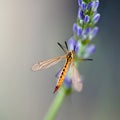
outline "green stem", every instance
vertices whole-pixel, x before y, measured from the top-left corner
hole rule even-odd
[[[45,117],[44,120],[54,120],[56,116],[56,114],[57,114],[60,107],[64,99],[67,94],[67,92],[68,90],[63,87],[59,90],[59,92],[55,98],[49,110],[48,111],[48,112]]]

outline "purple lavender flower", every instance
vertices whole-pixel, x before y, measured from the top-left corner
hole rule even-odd
[[[78,5],[81,6],[82,2],[82,0],[78,0]]]
[[[81,8],[83,11],[86,10],[87,6],[85,2],[81,2]]]
[[[92,54],[95,52],[96,48],[94,44],[89,44],[91,45],[87,45],[84,53],[83,58],[87,58]]]
[[[82,10],[81,9],[80,7],[78,10],[78,16],[79,20],[83,19],[82,20],[84,19],[84,14]]]
[[[84,31],[84,35],[85,34],[88,36],[92,29],[91,27],[87,27]]]
[[[94,2],[89,2],[87,8],[89,10],[94,8]]]
[[[73,39],[75,38],[71,37],[68,41],[67,44],[68,42],[68,46],[70,51],[74,50],[74,48],[76,44],[77,41]]]
[[[98,13],[94,15],[92,19],[93,24],[95,24],[99,21],[100,17],[100,14]]]
[[[81,36],[82,32],[82,28],[75,23],[73,25],[73,33],[77,35],[79,38]]]
[[[84,19],[84,23],[87,24],[89,22],[90,18],[88,15],[85,15]]]
[[[77,24],[75,22],[73,25],[73,33],[76,34],[77,32]]]
[[[98,10],[97,9],[99,5],[99,1],[97,0],[95,1],[89,2],[87,8],[89,11],[90,9],[94,12]]]
[[[92,10],[95,12],[95,10],[96,12],[99,5],[99,1],[97,0],[94,2],[94,6]]]
[[[77,36],[80,37],[82,33],[82,28],[79,26],[77,26]]]
[[[86,40],[89,36],[92,30],[92,29],[93,28],[89,27],[85,29],[84,29],[81,36],[82,41]]]
[[[98,30],[98,27],[94,27],[88,36],[89,40],[91,40],[95,37],[98,32],[99,28]]]
[[[79,41],[74,40],[74,38],[72,36],[68,41],[68,46],[70,51],[74,50],[76,54],[79,52],[81,44],[81,42]]]

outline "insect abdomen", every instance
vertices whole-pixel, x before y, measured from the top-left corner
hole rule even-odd
[[[53,93],[55,93],[62,84],[66,75],[68,68],[68,67],[71,62],[71,60],[67,60],[67,61],[64,66],[61,73],[58,81]]]

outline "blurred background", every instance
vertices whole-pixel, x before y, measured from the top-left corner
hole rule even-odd
[[[50,69],[44,71],[34,72],[31,70],[31,66],[38,61],[65,54],[59,48],[56,43],[58,42],[63,43],[67,40],[72,36],[72,25],[76,19],[78,6],[76,0],[10,0],[0,0],[0,120],[42,120],[48,110],[56,95],[52,93],[56,83],[55,73],[60,69],[64,62],[58,64]],[[79,70],[81,74],[85,77],[83,90],[81,93],[73,92],[71,96],[66,97],[56,118],[56,120],[119,120],[120,118],[120,36],[120,17],[119,10],[120,12],[119,0],[113,1],[115,0],[108,1],[100,0],[99,13],[101,14],[101,18],[98,24],[100,30],[96,38],[94,38],[94,42],[97,47],[96,53],[90,57],[95,60],[92,62],[86,62],[81,64]]]

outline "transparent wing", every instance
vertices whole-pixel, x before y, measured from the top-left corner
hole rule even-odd
[[[72,62],[70,67],[71,73],[72,83],[75,90],[79,92],[82,91],[83,85],[83,83],[80,77],[80,75],[75,65],[74,66],[74,62],[73,64]]]
[[[33,65],[32,68],[33,71],[43,70],[48,68],[56,64],[64,58],[66,58],[66,55],[62,56],[60,56],[53,58],[43,61],[40,62]]]

